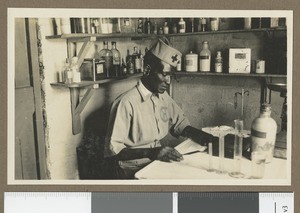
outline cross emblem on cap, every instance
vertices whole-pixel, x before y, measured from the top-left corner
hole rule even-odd
[[[177,55],[178,54],[174,55],[170,58],[172,58],[172,62],[174,62],[178,60],[177,57],[179,56]]]

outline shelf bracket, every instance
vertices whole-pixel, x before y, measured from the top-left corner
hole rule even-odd
[[[81,113],[86,105],[93,94],[95,90],[92,88],[87,89],[81,101],[80,100],[79,96],[80,94],[80,88],[69,88],[70,90],[71,105],[72,121],[72,129],[73,135],[75,135],[81,132],[81,116],[80,118]]]
[[[77,61],[78,67],[80,67],[84,60],[84,59],[90,48],[96,40],[96,37],[89,37],[80,40],[83,40],[84,42],[77,55],[78,57],[78,63]],[[74,51],[72,49],[73,45],[76,49],[77,44],[75,39],[73,42],[72,40],[68,40],[67,42],[68,56],[70,59],[74,56]]]

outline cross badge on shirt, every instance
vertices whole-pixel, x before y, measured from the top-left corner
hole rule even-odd
[[[174,62],[178,60],[177,57],[179,56],[177,55],[178,54],[174,55],[170,58],[172,58],[172,62]]]

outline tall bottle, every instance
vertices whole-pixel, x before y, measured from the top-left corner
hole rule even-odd
[[[153,30],[153,34],[158,34],[158,26],[156,20],[154,23]]]
[[[104,73],[107,78],[109,78],[111,77],[113,61],[113,56],[112,52],[108,49],[108,43],[109,42],[105,41],[103,43],[103,48],[104,49],[100,50],[99,55],[100,59],[103,59],[105,61],[104,66]]]
[[[71,61],[71,68],[72,74],[73,76],[72,81],[76,83],[81,82],[81,75],[79,71],[78,64],[78,56],[77,58],[76,56],[72,58]]]
[[[134,74],[134,64],[132,59],[132,55],[130,55],[130,52],[128,48],[127,50],[127,54],[125,59],[127,74]]]
[[[215,72],[220,73],[223,71],[223,60],[221,55],[221,51],[217,51],[217,55],[215,59]]]
[[[272,162],[273,156],[275,143],[276,139],[277,125],[275,121],[271,116],[271,108],[269,104],[264,103],[261,107],[260,115],[256,118],[253,121],[251,127],[251,140],[252,144],[251,146],[252,152],[257,152],[261,154],[265,154],[266,156],[266,163]]]
[[[180,18],[179,22],[178,23],[179,33],[185,33],[186,31],[186,23],[183,18]]]
[[[73,75],[70,65],[69,57],[68,59],[67,57],[65,62],[64,69],[64,80],[65,84],[70,84],[72,83]]]
[[[201,31],[205,32],[206,30],[207,32],[207,22],[206,18],[201,18]]]
[[[200,65],[200,69],[199,70],[203,72],[210,72],[211,57],[211,53],[209,49],[209,45],[207,41],[204,41],[202,44],[202,49],[200,53],[199,61]]]
[[[139,49],[139,57],[140,61],[141,71],[139,72],[144,73],[144,55],[142,53],[141,49]]]
[[[136,73],[140,73],[141,71],[141,66],[140,55],[139,55],[137,47],[134,47],[134,51],[132,55],[132,56],[134,63],[134,72]]]
[[[144,27],[145,25],[145,30],[143,31],[147,34],[151,34],[152,29],[152,25],[150,19],[151,18],[147,18]]]
[[[139,18],[137,24],[137,33],[143,33],[144,31],[143,23],[143,19],[141,18]]]
[[[110,77],[119,77],[121,73],[120,74],[121,62],[121,56],[119,51],[116,46],[116,42],[114,41],[112,41],[111,44],[112,44],[112,48],[111,51],[113,55],[113,59],[112,72],[112,76]]]

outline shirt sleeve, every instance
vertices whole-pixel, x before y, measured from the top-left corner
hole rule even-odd
[[[116,100],[113,104],[111,108],[109,121],[106,139],[105,142],[105,146],[104,157],[110,157],[118,154],[122,149],[126,148],[125,142],[128,140],[129,136],[130,127],[132,116],[132,108],[130,103],[128,100],[124,100],[120,99],[122,100]]]
[[[190,124],[189,120],[187,119],[182,110],[177,104],[171,97],[169,97],[170,101],[171,113],[172,125],[170,129],[170,133],[175,137],[177,137],[177,138],[181,136],[183,131],[185,127],[189,126]]]

